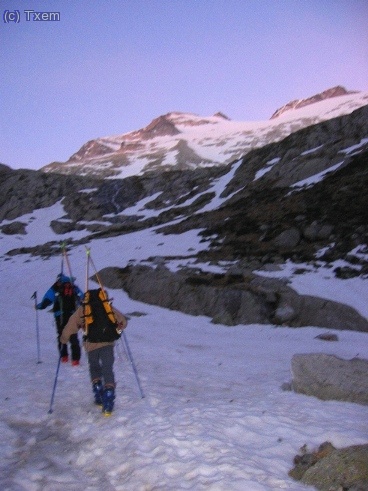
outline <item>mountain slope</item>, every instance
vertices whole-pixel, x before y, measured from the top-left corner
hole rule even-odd
[[[346,259],[354,247],[368,242],[366,189],[367,183],[366,163],[368,147],[368,105],[346,115],[299,130],[282,140],[251,151],[244,158],[227,165],[166,172],[152,172],[123,179],[105,179],[40,172],[2,170],[0,205],[1,232],[8,235],[20,235],[21,250],[7,251],[15,254],[28,251],[37,254],[52,255],[58,244],[37,242],[29,249],[25,248],[27,231],[31,224],[33,210],[46,208],[59,203],[63,211],[49,225],[63,240],[74,230],[84,243],[95,238],[108,238],[154,228],[157,233],[171,234],[200,233],[204,244],[199,254],[201,261],[249,261],[278,263],[288,258],[313,261],[317,251],[327,247],[331,260]],[[283,234],[293,235],[296,240],[284,242],[279,238]],[[357,274],[364,274],[368,265],[363,261]]]
[[[117,136],[97,138],[88,142],[65,163],[55,162],[44,167],[42,171],[91,176],[124,178],[134,175],[142,175],[147,172],[190,169],[227,164],[246,155],[249,151],[283,139],[290,134],[301,129],[351,112],[368,104],[368,92],[352,93],[334,88],[313,97],[287,105],[274,114],[271,120],[260,122],[235,122],[220,113],[210,117],[202,117],[192,114],[174,112],[158,117],[143,129]]]
[[[1,248],[5,258],[28,254],[49,258],[60,252],[59,241],[67,241],[69,247],[75,249],[93,241],[102,241],[121,251],[121,260],[106,272],[104,282],[112,288],[124,288],[135,299],[162,305],[200,315],[214,315],[223,324],[278,323],[296,326],[312,325],[368,331],[367,321],[352,311],[315,298],[301,298],[281,281],[257,278],[263,268],[279,269],[288,264],[295,264],[295,270],[322,269],[331,268],[330,275],[346,279],[365,278],[368,272],[367,244],[368,240],[367,211],[368,105],[351,113],[310,126],[293,133],[282,140],[253,150],[237,161],[219,166],[198,167],[193,170],[172,170],[168,172],[151,172],[122,179],[106,179],[1,168],[0,209]],[[187,277],[165,274],[166,268],[176,269],[181,265]],[[211,275],[204,273],[209,265],[221,273]],[[146,270],[130,261],[138,255]],[[125,248],[127,241],[135,245],[134,250]],[[285,319],[284,304],[292,316]],[[52,218],[47,224],[44,217],[50,216],[52,210]],[[172,299],[167,292],[175,294]]]

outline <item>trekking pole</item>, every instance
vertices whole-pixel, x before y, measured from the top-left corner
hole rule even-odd
[[[32,300],[33,298],[35,302],[36,320],[36,334],[37,354],[37,364],[43,363],[42,362],[40,358],[40,347],[39,328],[39,323],[37,305],[37,291],[35,291],[31,298]]]
[[[61,359],[61,355],[59,355],[59,356],[56,373],[53,388],[51,398],[50,405],[49,409],[48,414],[52,414],[53,410],[53,406],[56,389],[56,388],[58,377],[60,366]]]
[[[122,332],[129,360],[131,364],[135,375],[141,398],[145,397],[141,386],[139,376],[132,355],[127,338],[125,333],[124,330]]]

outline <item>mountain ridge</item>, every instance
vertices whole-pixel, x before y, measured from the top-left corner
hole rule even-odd
[[[284,110],[287,105],[279,109],[277,117],[273,115],[270,120],[258,122],[241,122],[233,121],[220,112],[208,117],[204,117],[189,113],[171,112],[154,119],[144,128],[120,135],[97,138],[86,143],[65,162],[54,162],[42,168],[42,172],[51,172],[94,176],[101,178],[123,178],[133,175],[142,175],[147,172],[213,166],[224,165],[244,156],[253,149],[262,147],[274,141],[279,141],[299,129],[349,113],[360,107],[368,104],[368,92],[347,91],[342,86],[338,86],[306,99],[291,102],[289,110]]]
[[[355,94],[359,91],[348,91],[345,87],[341,86],[336,86],[314,95],[305,99],[298,99],[291,101],[274,112],[270,119],[274,119],[278,117],[285,112],[291,110],[296,109],[327,99],[341,96],[351,94]]]

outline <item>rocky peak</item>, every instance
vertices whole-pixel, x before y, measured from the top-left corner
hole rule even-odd
[[[168,115],[163,115],[156,118],[147,126],[142,130],[140,132],[140,137],[145,139],[149,139],[154,138],[160,136],[171,136],[179,134],[180,132],[176,127],[174,123],[168,118]]]
[[[356,91],[349,91],[345,89],[345,87],[340,86],[336,86],[322,92],[305,99],[300,99],[294,100],[288,103],[275,111],[275,112],[270,119],[274,119],[278,117],[285,112],[294,109],[298,109],[305,106],[327,99],[340,96],[356,93]]]
[[[111,153],[112,149],[98,140],[90,140],[85,144],[75,153],[69,158],[69,162],[72,161],[78,161],[104,155],[110,153]]]
[[[216,113],[215,112],[214,117],[217,117],[230,121],[230,118],[220,111]]]

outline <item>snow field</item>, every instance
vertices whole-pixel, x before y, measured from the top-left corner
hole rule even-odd
[[[292,356],[297,353],[323,352],[349,359],[355,356],[368,358],[367,333],[336,331],[340,341],[328,343],[314,338],[326,329],[311,327],[295,329],[264,325],[227,327],[212,324],[208,318],[191,316],[134,301],[120,290],[109,290],[115,306],[130,317],[126,333],[145,395],[142,400],[123,341],[116,344],[115,372],[117,381],[116,407],[112,417],[105,419],[93,402],[86,357],[82,356],[81,367],[60,366],[52,414],[48,414],[57,365],[56,337],[52,314],[45,311],[35,311],[32,295],[37,290],[39,300],[60,270],[60,256],[44,259],[27,255],[5,256],[10,249],[68,239],[53,234],[48,224],[63,214],[62,206],[56,205],[21,218],[29,223],[26,236],[0,236],[0,325],[2,336],[0,347],[0,429],[2,437],[0,472],[0,489],[11,491],[173,491],[181,490],[244,491],[304,490],[309,489],[288,477],[293,458],[304,444],[313,449],[328,440],[338,447],[366,443],[368,436],[367,407],[356,404],[333,401],[325,401],[281,390],[282,384],[291,380],[290,365]],[[90,243],[92,256],[98,269],[110,266],[124,266],[130,262],[145,262],[151,256],[181,255],[183,259],[170,262],[173,268],[193,263],[192,255],[205,246],[195,230],[179,236],[162,236],[152,229]],[[278,272],[264,273],[291,279],[290,285],[300,292],[343,301],[367,316],[367,280],[360,278],[345,281],[335,279],[330,268],[306,266],[308,271],[302,275],[294,274],[295,265],[288,263]],[[70,251],[70,262],[79,287],[84,288],[86,253],[83,245]],[[37,363],[36,320],[39,324],[41,363]]]

